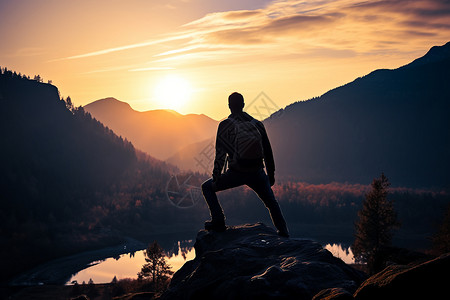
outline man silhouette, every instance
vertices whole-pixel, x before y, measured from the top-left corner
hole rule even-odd
[[[226,230],[224,213],[218,201],[216,192],[243,185],[246,185],[253,189],[262,201],[269,211],[273,224],[277,229],[280,236],[289,237],[289,232],[286,223],[278,203],[275,198],[271,187],[275,181],[274,175],[275,167],[271,146],[266,132],[263,123],[255,119],[245,112],[243,112],[244,105],[244,97],[240,94],[234,91],[228,98],[228,102],[231,113],[228,118],[219,123],[216,141],[216,150],[212,177],[202,184],[202,191],[205,199],[210,210],[211,220],[205,222],[205,229],[209,230],[222,231]],[[262,150],[262,156],[257,158],[245,159],[238,158],[236,154],[236,140],[238,133],[237,126],[244,123],[249,127],[255,126],[254,130],[260,138]],[[264,171],[264,164],[267,171],[267,175]],[[228,169],[224,166],[228,161]],[[221,173],[224,168],[226,173]]]

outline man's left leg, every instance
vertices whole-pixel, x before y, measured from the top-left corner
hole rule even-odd
[[[205,181],[202,185],[202,191],[206,202],[210,210],[211,220],[205,222],[205,229],[209,230],[213,230],[222,231],[226,229],[225,224],[225,218],[223,210],[219,202],[217,197],[216,192],[239,186],[244,184],[244,179],[240,173],[228,170],[220,176],[217,182],[213,182],[212,178]]]
[[[256,192],[259,197],[263,202],[269,211],[272,221],[274,225],[277,229],[280,236],[289,237],[289,232],[283,215],[280,207],[273,193],[268,177],[263,170],[256,172],[256,176],[252,176],[251,180],[246,184]]]
[[[212,177],[202,184],[201,188],[206,202],[209,208],[210,212],[211,220],[205,222],[205,229],[209,230],[214,229],[218,231],[222,231],[226,229],[225,226],[225,218],[223,210],[218,200],[214,183]]]

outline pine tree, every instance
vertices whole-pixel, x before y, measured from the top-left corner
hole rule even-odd
[[[375,258],[381,249],[391,245],[393,235],[392,230],[399,226],[396,213],[393,206],[393,201],[387,199],[390,184],[383,172],[380,177],[374,179],[371,185],[371,190],[366,194],[362,209],[358,213],[359,220],[355,224],[356,233],[355,234],[355,241],[351,247],[357,263],[367,263],[370,274],[375,271]]]
[[[97,289],[96,285],[95,285],[93,280],[90,277],[88,284],[88,288],[87,293],[90,298],[94,298],[99,295],[99,291]]]
[[[66,105],[66,108],[71,111],[73,112],[74,108],[74,106],[70,97],[71,96],[68,96],[65,101]]]
[[[163,250],[159,244],[155,241],[145,250],[145,260],[147,263],[142,266],[141,272],[138,273],[138,279],[151,279],[153,283],[154,289],[155,291],[159,291],[162,287],[162,283],[167,279],[169,274],[170,275],[174,273],[170,270],[171,268],[167,263],[165,259],[165,254]]]

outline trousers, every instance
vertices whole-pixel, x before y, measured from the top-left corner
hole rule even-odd
[[[275,197],[272,189],[270,185],[269,179],[263,169],[252,172],[240,172],[229,169],[221,175],[215,183],[211,177],[202,184],[202,192],[209,208],[212,220],[217,221],[225,220],[224,212],[217,198],[216,192],[244,185],[246,185],[254,191],[262,201],[268,210],[273,224],[279,232],[287,234],[288,231],[286,223],[280,207]]]

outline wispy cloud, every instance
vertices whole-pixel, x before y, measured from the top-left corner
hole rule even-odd
[[[172,67],[145,67],[143,68],[137,68],[128,70],[128,71],[133,72],[153,71],[170,70],[176,69]]]
[[[137,43],[121,46],[109,48],[91,52],[70,56],[53,60],[51,61],[68,60],[77,59],[90,57],[108,54],[115,52],[133,49],[155,45],[173,41],[186,39],[190,38],[191,34],[187,33],[179,34],[174,36],[170,36],[163,38]]]
[[[156,57],[161,56],[165,56],[169,55],[176,54],[189,51],[195,50],[199,48],[199,46],[191,46],[183,48],[175,49],[161,53],[155,55]]]
[[[264,51],[272,55],[287,55],[307,53],[316,48],[321,55],[369,53],[379,53],[383,51],[412,51],[408,47],[418,46],[417,41],[441,40],[450,35],[450,1],[428,0],[381,0],[377,1],[331,0],[314,1],[280,0],[272,2],[262,9],[219,12],[212,13],[181,27],[179,32],[161,38],[140,43],[110,48],[72,56],[62,59],[79,59],[170,42],[171,49],[155,55],[165,57],[156,61],[176,60],[185,57],[193,58],[195,52],[200,60],[207,51],[209,58],[216,54],[219,60],[226,50],[228,54],[251,57],[255,51]],[[326,48],[334,51],[323,51]]]
[[[220,51],[234,47],[233,55],[245,56],[252,59],[256,51],[264,51],[269,56],[301,57],[308,55],[335,58],[370,54],[377,55],[416,51],[418,47],[425,47],[446,41],[450,35],[450,2],[435,0],[385,0],[375,1],[334,0],[312,1],[283,0],[285,1],[274,1],[265,7],[255,10],[230,11],[211,13],[182,27],[193,31],[188,48],[200,51],[206,47]],[[176,54],[180,51],[186,51],[185,45],[179,45],[179,48],[166,51],[164,55]],[[222,53],[217,53],[218,60]]]
[[[342,38],[353,42],[355,46],[364,49],[377,45],[379,40],[398,41],[411,37],[412,33],[416,31],[418,37],[437,35],[445,36],[445,33],[438,31],[444,28],[443,24],[450,24],[450,2],[433,0],[364,1],[358,2],[346,0],[328,1],[277,1],[252,15],[245,11],[241,12],[228,12],[211,14],[190,24],[200,29],[215,24],[220,24],[217,29],[204,36],[204,40],[213,43],[235,43],[250,44],[259,43],[263,44],[276,43],[284,47],[283,43],[279,44],[281,40],[293,42],[297,44],[308,43],[333,47],[343,47],[340,42]]]
[[[102,73],[120,71],[136,72],[151,71],[155,71],[172,70],[176,68],[172,67],[138,67],[135,65],[124,65],[126,66],[121,66],[105,68],[87,71],[79,74],[85,75],[90,74]]]

